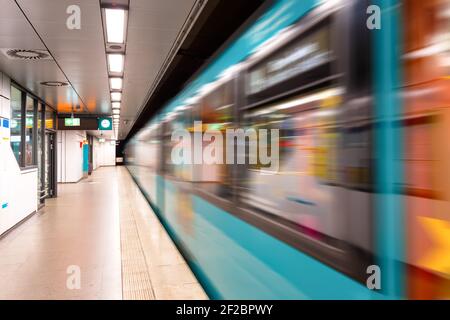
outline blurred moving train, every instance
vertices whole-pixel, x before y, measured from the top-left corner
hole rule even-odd
[[[144,128],[127,143],[125,152],[127,167],[212,299],[450,299],[450,144],[447,140],[450,134],[450,0],[329,0],[274,0],[264,7],[195,77],[180,93],[152,118]],[[192,131],[194,121],[203,121],[203,130],[212,129],[223,132],[228,128],[276,128],[280,130],[280,162],[278,171],[261,170],[261,165],[194,164],[174,165],[171,160],[172,132],[181,127]],[[380,7],[380,29],[372,29],[367,22],[372,11],[367,10],[371,4]],[[380,287],[369,289],[367,285],[373,265],[379,267]]]

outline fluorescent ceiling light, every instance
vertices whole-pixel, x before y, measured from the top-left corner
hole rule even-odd
[[[112,105],[112,109],[120,109],[121,105],[121,103],[119,102],[113,102]]]
[[[120,114],[120,110],[118,109],[114,109],[113,108],[112,113],[115,114],[119,115]]]
[[[108,59],[109,71],[112,72],[118,73],[122,73],[124,68],[124,55],[120,54],[108,54]]]
[[[113,119],[118,119],[121,117],[118,115],[113,115]]]
[[[122,78],[114,77],[115,78],[110,78],[110,83],[112,91],[113,90],[121,90],[122,88]]]
[[[124,43],[125,31],[125,10],[121,9],[113,9],[105,8],[106,27],[107,41],[109,43]]]
[[[121,95],[123,95],[119,92],[112,92],[111,95],[111,100],[114,101],[121,101]]]

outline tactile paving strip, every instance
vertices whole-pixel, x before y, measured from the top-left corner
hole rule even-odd
[[[155,296],[148,270],[135,219],[133,213],[133,204],[129,203],[122,203],[120,209],[121,246],[122,268],[122,282],[123,300],[154,300]],[[121,191],[127,193],[125,185]],[[121,199],[128,199],[128,196],[122,197],[121,195]]]

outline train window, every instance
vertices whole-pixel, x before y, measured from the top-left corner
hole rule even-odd
[[[342,183],[346,188],[372,192],[373,191],[372,164],[372,145],[371,141],[372,129],[372,123],[365,123],[367,124],[356,123],[352,124],[351,121],[348,126],[343,129],[343,149],[345,150],[345,154],[341,159],[343,172]]]
[[[404,169],[402,190],[405,216],[405,237],[408,296],[413,299],[438,299],[448,297],[450,281],[448,264],[443,263],[443,257],[448,254],[437,239],[448,239],[450,235],[449,228],[450,196],[448,179],[450,164],[449,160],[450,148],[446,141],[450,124],[450,94],[450,84],[448,80],[450,51],[448,50],[450,41],[449,37],[450,15],[444,14],[450,10],[450,0],[404,0],[402,4],[404,19],[404,36],[405,40],[403,60],[404,66],[404,95],[403,119],[398,126],[402,131],[402,153],[399,161]],[[426,286],[429,290],[422,290]]]
[[[430,116],[404,120],[405,128],[405,141],[414,141],[414,143],[407,143],[404,148],[404,159],[405,171],[409,173],[405,177],[405,193],[411,196],[438,199],[438,193],[436,185],[437,171],[439,163],[436,153],[436,148],[433,143],[437,139],[434,137],[437,133],[437,119]]]
[[[250,67],[246,76],[245,92],[249,104],[253,104],[266,99],[291,91],[318,81],[325,81],[329,76],[334,76],[336,71],[331,68],[332,62],[336,59],[331,40],[331,17],[319,23],[310,30],[308,30],[302,34],[296,39],[254,65]]]
[[[245,203],[264,211],[281,217],[309,229],[312,237],[320,239],[325,235],[337,238],[343,238],[343,224],[345,220],[337,218],[341,213],[336,210],[339,199],[334,185],[338,180],[339,173],[338,158],[340,135],[335,119],[340,109],[338,105],[332,105],[329,101],[339,101],[339,90],[335,88],[300,97],[295,98],[248,113],[246,117],[249,125],[256,128],[280,128],[280,142],[279,168],[278,172],[271,172],[263,171],[250,167],[246,176],[246,192],[242,195]]]
[[[367,137],[369,129],[363,127],[352,130],[350,134],[344,130],[344,124],[338,121],[342,112],[341,97],[343,91],[339,88],[331,88],[293,98],[246,113],[245,118],[249,126],[256,128],[278,128],[280,133],[280,152],[279,171],[272,172],[250,165],[240,181],[244,191],[240,194],[243,203],[249,207],[273,216],[279,221],[284,221],[309,238],[338,247],[354,248],[353,253],[368,255],[372,250],[372,206],[370,193],[349,188],[345,175],[351,174],[354,184],[369,184],[368,174],[370,163],[366,157],[370,146]],[[357,157],[354,164],[348,162],[350,152],[353,156],[359,152],[361,156]]]
[[[208,130],[220,132],[224,138],[227,129],[233,126],[234,100],[234,92],[233,81],[229,81],[221,84],[211,92],[201,99],[198,118],[202,123],[203,127],[203,131]],[[198,178],[197,181],[202,183],[197,186],[220,196],[227,197],[231,192],[231,167],[225,163],[213,164],[206,164],[204,161],[203,164],[195,167],[194,169]],[[212,142],[203,142],[205,147]],[[220,154],[225,156],[225,148]],[[224,149],[226,145],[226,143],[222,144]]]
[[[178,130],[186,130],[192,133],[193,129],[194,116],[193,111],[196,106],[185,106],[177,111],[175,111],[169,119],[163,124],[164,156],[164,172],[167,176],[181,180],[190,181],[194,181],[195,177],[192,164],[181,164],[177,165],[172,162],[172,151],[177,143],[176,141],[172,141],[172,133]]]

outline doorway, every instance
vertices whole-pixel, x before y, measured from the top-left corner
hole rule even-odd
[[[44,199],[46,198],[57,197],[56,171],[56,136],[55,132],[51,131],[45,131],[44,157],[45,159],[44,163],[43,178]]]

